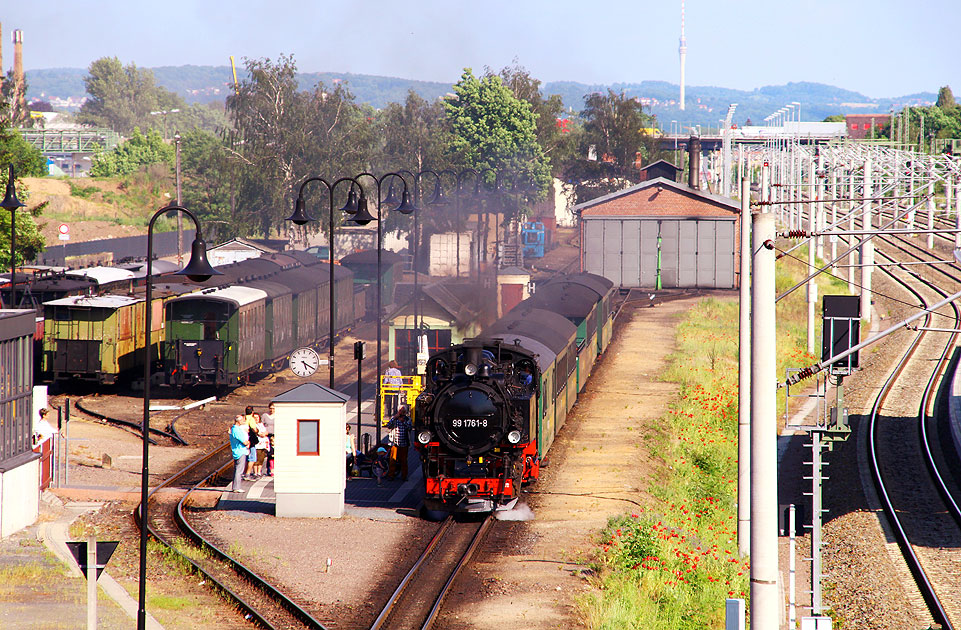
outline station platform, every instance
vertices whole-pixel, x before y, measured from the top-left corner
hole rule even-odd
[[[408,465],[409,475],[406,481],[383,479],[382,486],[378,486],[375,478],[366,476],[348,478],[346,483],[345,500],[345,514],[357,516],[366,516],[371,509],[384,510],[416,510],[420,505],[423,493],[423,478],[420,459],[416,451],[412,447],[408,454]],[[242,482],[244,493],[233,493],[228,485],[222,492],[215,508],[222,510],[232,510],[275,515],[274,477],[263,477],[256,480]]]

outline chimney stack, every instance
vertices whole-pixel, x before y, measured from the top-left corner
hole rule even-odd
[[[23,79],[22,46],[22,32],[19,28],[12,31],[12,39],[14,46],[14,79],[17,84],[21,83]]]
[[[699,178],[701,145],[698,137],[692,135],[689,139],[688,144],[689,162],[688,186],[693,189],[699,190]]]

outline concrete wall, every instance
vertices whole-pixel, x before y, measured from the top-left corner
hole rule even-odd
[[[0,474],[0,537],[6,537],[34,523],[39,516],[39,471],[40,461],[36,459],[23,465]]]
[[[460,234],[460,250],[458,256],[457,233],[432,234],[430,241],[430,257],[429,276],[457,276],[457,260],[460,259],[460,277],[469,277],[471,268],[472,240],[473,235],[467,231]]]

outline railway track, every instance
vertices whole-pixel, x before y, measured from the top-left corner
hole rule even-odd
[[[946,458],[939,448],[939,423],[945,420],[934,411],[937,389],[951,359],[958,335],[918,330],[875,398],[868,422],[868,457],[876,489],[892,533],[933,618],[945,628],[954,628],[961,620],[961,587],[956,579],[961,569],[961,516],[944,470]],[[942,300],[948,293],[943,287],[946,281],[961,287],[961,279],[944,269],[929,267],[944,278],[942,282],[924,280],[916,267],[880,267],[881,270],[923,305]],[[929,314],[923,327],[957,328],[961,322],[961,312],[953,303],[938,315],[938,324],[931,324],[935,314]],[[919,260],[930,259],[930,253],[906,239],[885,238],[885,248],[896,247],[903,254]],[[877,253],[893,263],[893,257],[879,249]]]
[[[371,630],[408,630],[416,628],[427,630],[431,627],[452,584],[460,571],[471,558],[493,522],[493,517],[488,515],[481,521],[459,522],[449,516],[441,526],[422,554],[391,596],[382,611],[371,626]]]
[[[281,630],[298,630],[302,629],[323,630],[324,626],[300,605],[231,555],[210,542],[188,523],[184,510],[192,493],[203,490],[204,485],[217,479],[233,466],[228,444],[224,444],[190,464],[167,479],[150,493],[147,525],[149,533],[201,575],[230,602],[241,610],[249,620],[263,628]],[[141,512],[139,505],[136,512],[139,524]]]

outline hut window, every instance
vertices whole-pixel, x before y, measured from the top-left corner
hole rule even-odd
[[[297,455],[319,455],[319,420],[298,420],[297,425]]]

